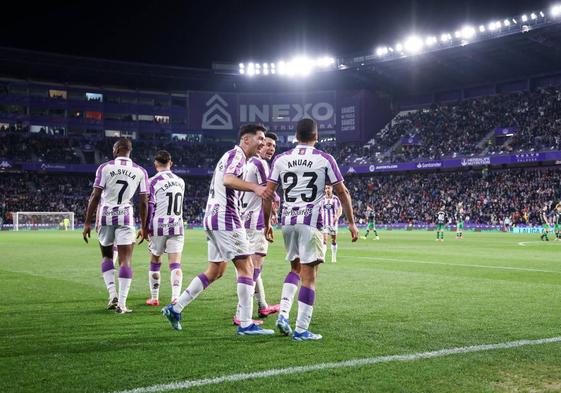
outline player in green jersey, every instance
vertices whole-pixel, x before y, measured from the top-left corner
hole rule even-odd
[[[364,239],[366,239],[371,231],[373,231],[375,236],[375,240],[379,240],[379,236],[377,230],[376,231],[375,218],[375,213],[373,209],[370,205],[368,205],[366,214],[367,216],[367,230],[363,238]]]

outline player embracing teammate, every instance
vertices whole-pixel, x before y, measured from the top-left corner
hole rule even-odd
[[[325,185],[330,184],[340,200],[344,212],[348,220],[353,242],[358,239],[358,231],[354,221],[351,199],[337,164],[332,156],[315,148],[318,138],[317,124],[312,119],[302,119],[297,123],[296,136],[298,144],[295,148],[277,156],[273,162],[266,190],[272,195],[280,185],[284,199],[281,222],[284,241],[287,254],[286,259],[291,263],[291,270],[286,277],[282,288],[280,313],[276,324],[281,334],[288,335],[292,333],[289,316],[294,297],[301,281],[298,297],[298,310],[293,339],[299,341],[322,339],[321,335],[309,331],[315,300],[315,284],[319,266],[324,260],[324,252],[322,230],[324,225],[321,209],[325,194]],[[270,200],[264,200],[265,233],[269,241],[273,241],[273,231],[271,226],[272,204]]]
[[[237,329],[238,335],[269,335],[275,333],[253,323],[252,317],[255,283],[253,278],[255,273],[251,257],[252,252],[245,228],[242,223],[238,192],[252,192],[263,199],[272,199],[274,192],[261,185],[243,180],[247,159],[251,158],[264,146],[266,129],[260,125],[251,124],[241,127],[239,135],[239,144],[224,154],[216,166],[210,186],[204,222],[208,243],[208,268],[192,280],[175,304],[170,304],[161,310],[174,329],[181,330],[181,312],[213,282],[223,276],[228,261],[232,261],[237,271],[237,288],[240,324]]]

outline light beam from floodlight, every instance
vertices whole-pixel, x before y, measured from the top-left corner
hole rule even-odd
[[[471,39],[476,33],[474,27],[470,26],[464,26],[461,31],[461,34],[464,39]]]
[[[404,44],[405,50],[410,53],[414,54],[418,53],[422,50],[423,46],[423,41],[417,36],[411,36],[406,39],[406,40]]]

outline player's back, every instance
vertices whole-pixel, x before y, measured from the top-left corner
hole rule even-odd
[[[157,236],[170,235],[183,235],[184,230],[183,223],[183,206],[185,185],[184,180],[168,170],[159,172],[150,179],[150,202],[152,209],[152,217],[149,217],[150,222],[149,227],[152,234]]]
[[[99,225],[134,225],[131,201],[137,189],[140,189],[140,193],[148,193],[148,177],[146,171],[141,167],[134,163],[130,158],[122,157],[118,157],[113,160],[100,165],[96,172],[96,178],[94,183],[94,187],[102,189],[101,200],[98,210]]]
[[[325,195],[325,184],[334,184],[344,181],[339,169],[332,156],[311,146],[299,145],[297,147],[278,156],[273,163],[269,180],[280,184],[283,196],[282,225],[288,225],[303,224],[313,226],[321,229],[324,225],[321,210],[321,204]]]

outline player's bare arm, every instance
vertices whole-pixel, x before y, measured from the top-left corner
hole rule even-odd
[[[98,206],[101,198],[102,189],[98,188],[94,188],[90,196],[88,203],[84,225],[83,234],[83,238],[86,243],[88,243],[88,240],[91,236],[91,221]]]
[[[140,244],[146,239],[148,239],[147,223],[148,209],[148,194],[142,192],[139,196],[139,200],[138,204],[141,223],[139,234],[137,237],[141,239],[138,244]]]
[[[263,202],[264,217],[264,221],[265,229],[264,227],[265,235],[267,241],[272,242],[274,241],[273,231],[271,225],[271,218],[273,211],[273,203],[271,199],[264,199]],[[271,181],[267,182],[266,190],[272,194],[270,195],[275,195],[276,190],[277,188],[277,184]]]
[[[355,223],[354,218],[352,203],[351,197],[349,192],[343,182],[339,182],[333,186],[333,190],[339,198],[341,202],[342,208],[349,223],[349,230],[351,233],[353,243],[356,242],[358,238],[358,230]]]
[[[236,176],[231,174],[225,174],[223,181],[224,186],[235,190],[240,191],[253,192],[263,199],[271,199],[274,194],[266,190],[266,187],[253,183],[244,181]]]

